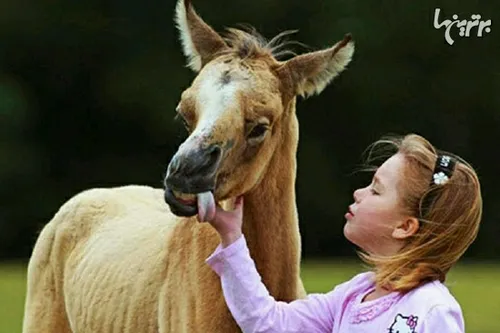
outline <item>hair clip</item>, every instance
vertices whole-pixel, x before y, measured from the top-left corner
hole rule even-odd
[[[454,159],[447,155],[438,155],[435,166],[433,174],[433,183],[437,185],[441,185],[446,183],[451,177],[453,173],[456,163]]]

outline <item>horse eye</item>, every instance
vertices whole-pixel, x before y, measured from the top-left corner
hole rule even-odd
[[[256,138],[261,136],[266,132],[268,128],[267,125],[261,124],[259,124],[254,127],[248,135],[248,138]]]
[[[191,131],[189,123],[186,119],[181,113],[177,113],[176,117],[176,120],[180,120],[187,131],[189,132]]]
[[[181,120],[184,126],[188,131],[190,130],[190,126],[186,119],[183,117],[181,117]]]

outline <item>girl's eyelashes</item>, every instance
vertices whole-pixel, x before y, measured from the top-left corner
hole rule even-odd
[[[376,190],[374,187],[373,182],[370,187],[370,189],[371,193],[375,195],[379,195],[380,193],[377,191]]]

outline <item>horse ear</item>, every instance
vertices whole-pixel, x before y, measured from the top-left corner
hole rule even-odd
[[[180,38],[185,56],[188,58],[188,67],[197,72],[207,63],[212,60],[215,54],[228,47],[220,35],[216,32],[198,16],[193,7],[190,0],[179,0],[176,7],[176,15],[175,20],[180,33]]]
[[[350,34],[347,34],[342,41],[336,43],[333,47],[323,50],[308,53],[297,56],[285,62],[278,71],[286,77],[292,80],[292,85],[295,90],[295,95],[299,95],[306,97],[315,94],[319,94],[333,79],[343,71],[351,60],[354,52],[354,43]]]

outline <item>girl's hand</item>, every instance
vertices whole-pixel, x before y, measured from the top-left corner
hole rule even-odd
[[[208,221],[215,229],[219,234],[221,241],[222,247],[226,247],[228,246],[237,240],[242,236],[243,210],[243,196],[241,196],[236,198],[234,205],[234,209],[231,211],[225,211],[221,206],[217,205],[215,214],[214,218]]]

